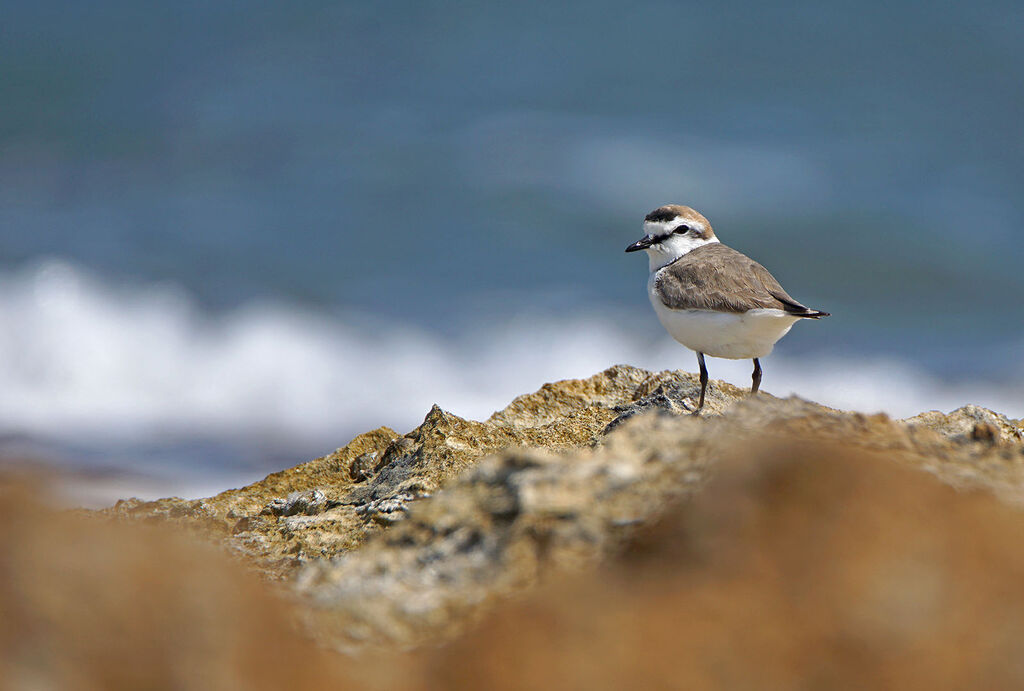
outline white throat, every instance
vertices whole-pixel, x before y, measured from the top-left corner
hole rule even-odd
[[[720,242],[715,236],[709,239],[687,235],[673,234],[660,243],[652,245],[644,250],[648,253],[650,271],[655,272],[689,252],[703,245]]]

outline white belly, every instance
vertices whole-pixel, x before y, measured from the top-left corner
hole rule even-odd
[[[673,338],[690,349],[715,357],[731,359],[748,359],[764,357],[770,354],[776,342],[784,336],[799,318],[778,309],[759,309],[741,313],[725,313],[703,310],[673,310],[666,307],[654,293],[650,292],[651,301],[661,323]]]

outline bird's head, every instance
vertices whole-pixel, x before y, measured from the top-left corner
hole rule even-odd
[[[648,254],[652,270],[665,265],[699,246],[718,241],[708,220],[702,215],[690,207],[678,205],[664,205],[646,214],[644,225],[645,236],[626,248],[626,252],[645,250]]]

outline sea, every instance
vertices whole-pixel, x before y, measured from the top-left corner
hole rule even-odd
[[[548,381],[588,376],[614,364],[694,371],[695,356],[665,335],[648,304],[646,259],[622,250],[640,236],[644,214],[664,203],[690,204],[708,216],[723,241],[764,263],[797,299],[834,316],[797,325],[764,362],[764,390],[849,409],[903,416],[975,403],[1024,418],[1024,5],[1019,2],[606,2],[449,3],[429,0],[139,3],[123,0],[13,1],[0,8],[0,451],[5,463],[63,469],[69,502],[98,507],[122,497],[205,496],[332,451],[363,431],[384,425],[406,433],[436,404],[460,416],[480,419]],[[709,359],[710,376],[746,385],[750,362]]]

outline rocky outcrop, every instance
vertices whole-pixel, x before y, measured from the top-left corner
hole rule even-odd
[[[283,685],[359,689],[686,688],[1021,688],[1024,650],[1024,553],[1017,544],[1024,525],[1024,433],[1020,422],[975,406],[899,420],[830,409],[798,398],[782,400],[713,381],[703,414],[692,415],[698,386],[695,375],[619,366],[584,380],[551,383],[478,423],[433,407],[419,427],[405,435],[383,428],[361,435],[331,454],[204,500],[123,501],[105,512],[56,512],[39,501],[40,487],[0,479],[0,678],[13,688],[279,688]]]
[[[385,427],[361,435],[332,454],[271,475],[260,482],[204,500],[186,501],[170,499],[153,502],[122,501],[112,511],[124,517],[168,519],[214,535],[228,536],[230,546],[254,560],[266,573],[284,579],[308,561],[327,559],[351,550],[368,537],[405,518],[412,502],[430,497],[442,485],[481,458],[508,448],[559,450],[582,448],[593,444],[608,424],[625,413],[632,414],[648,389],[658,388],[654,382],[669,381],[681,400],[683,386],[691,394],[696,385],[693,375],[654,375],[632,367],[615,367],[587,380],[564,381],[546,385],[536,392],[516,398],[512,403],[483,422],[462,419],[435,406],[416,429],[403,436]],[[307,491],[321,493],[320,511],[290,511],[276,508]],[[730,386],[709,400],[708,410],[721,410],[739,391]]]
[[[486,612],[492,603],[552,575],[579,568],[616,553],[637,528],[650,523],[680,499],[700,491],[720,460],[743,451],[755,458],[763,445],[783,441],[830,443],[887,456],[897,462],[929,472],[955,487],[985,487],[1012,502],[1019,501],[1024,483],[1024,447],[1020,425],[1003,416],[971,405],[947,415],[931,412],[903,421],[835,410],[797,399],[748,398],[744,390],[714,381],[701,416],[691,415],[699,387],[695,375],[683,372],[654,373],[619,365],[585,380],[560,381],[518,398],[484,422],[465,420],[434,406],[419,427],[403,436],[383,427],[360,436],[330,455],[270,476],[260,482],[201,501],[121,502],[109,512],[119,517],[169,520],[217,539],[297,596],[310,629],[331,645],[352,649],[368,644],[405,646],[454,634]]]
[[[893,451],[874,452],[829,441],[761,440],[719,455],[707,487],[632,537],[616,557],[594,569],[558,576],[526,597],[513,598],[452,644],[420,656],[429,688],[510,690],[542,688],[845,689],[1017,689],[1023,686],[1024,627],[1024,551],[1020,546],[1024,514],[983,490],[957,490],[909,466],[892,463]]]

